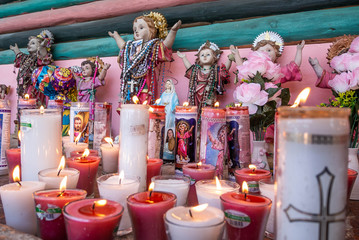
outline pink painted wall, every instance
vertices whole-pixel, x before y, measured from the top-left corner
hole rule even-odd
[[[284,84],[283,87],[289,88],[292,96],[290,103],[293,103],[300,91],[306,87],[311,87],[312,91],[305,105],[312,106],[318,105],[322,102],[327,102],[331,94],[331,90],[316,88],[314,84],[317,78],[314,72],[308,62],[308,56],[317,57],[324,69],[330,69],[326,62],[326,55],[329,44],[314,44],[305,46],[303,53],[303,59],[301,67],[303,78],[302,82],[292,82]],[[113,103],[113,118],[112,133],[114,136],[118,135],[119,127],[119,116],[116,112],[118,96],[120,89],[120,77],[121,71],[116,61],[116,57],[107,57],[102,59],[104,62],[108,62],[112,65],[108,72],[106,79],[106,85],[98,89],[96,96],[97,101],[105,101]],[[181,60],[174,53],[174,62],[170,63],[166,63],[165,77],[170,77],[177,80],[176,90],[181,104],[187,99],[188,79],[184,77],[185,68]],[[12,111],[12,119],[15,119],[16,103],[16,74],[12,65],[0,65],[0,74],[1,72],[0,82],[7,85],[11,84],[12,88],[10,95],[6,98],[11,101]],[[231,83],[226,86],[226,94],[219,97],[221,108],[233,101],[233,92],[235,88],[233,81],[235,77],[233,73],[235,70],[234,63],[230,71]],[[279,64],[286,64],[295,58],[296,46],[285,46],[283,55],[279,59]],[[54,62],[59,66],[67,67],[80,64],[84,59],[76,59],[74,60],[60,61]],[[194,62],[196,52],[186,52],[189,61]],[[225,61],[230,50],[224,50],[220,63]],[[244,57],[248,55],[250,49],[240,49],[241,56]],[[12,133],[14,130],[14,126],[12,123]]]

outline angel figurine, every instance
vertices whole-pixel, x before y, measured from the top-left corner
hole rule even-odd
[[[156,12],[152,12],[146,15],[137,17],[133,22],[134,40],[124,41],[120,35],[116,31],[112,32],[108,32],[109,36],[115,39],[117,44],[120,49],[119,57],[118,61],[122,69],[121,82],[120,103],[130,103],[132,96],[137,95],[141,102],[146,100],[152,102],[154,98],[155,86],[157,81],[155,70],[158,64],[162,62],[172,61],[172,48],[177,32],[181,25],[181,21],[178,21],[171,29],[169,33],[167,33],[167,22],[162,14]]]

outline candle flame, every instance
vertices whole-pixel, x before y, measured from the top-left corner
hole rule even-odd
[[[206,204],[202,204],[191,208],[191,210],[195,211],[196,212],[201,212],[205,210],[208,206],[208,203],[204,203]]]
[[[94,202],[94,207],[105,206],[107,204],[107,200],[106,199],[102,199]]]
[[[121,184],[123,182],[124,178],[124,172],[122,169],[119,175],[119,183]]]
[[[66,190],[67,180],[67,176],[65,176],[61,182],[60,185],[60,191],[65,191]]]
[[[244,193],[248,193],[248,185],[246,181],[243,181],[242,186],[242,192]]]
[[[151,106],[149,109],[149,112],[153,113],[154,111],[154,110]]]
[[[146,159],[148,163],[149,158],[147,154]]]
[[[242,103],[237,103],[236,102],[235,107],[241,107],[242,105]]]
[[[154,182],[150,182],[152,183],[149,185],[148,191],[151,191],[149,192],[153,191],[154,187]]]
[[[25,94],[25,100],[29,100],[29,94]]]
[[[89,156],[90,152],[89,149],[86,148],[84,151],[83,155],[82,153],[82,158],[84,158],[88,156]]]
[[[113,142],[112,138],[108,137],[105,137],[104,139],[107,143],[111,144],[112,148],[113,146]]]
[[[137,96],[136,95],[132,97],[132,101],[136,104],[140,103],[139,102],[139,100]]]
[[[43,114],[44,112],[44,107],[42,105],[40,108],[40,113]]]
[[[309,95],[311,89],[312,88],[308,87],[306,88],[300,92],[300,93],[295,101],[295,103],[291,106],[292,108],[299,107],[301,103],[305,103]]]
[[[78,133],[80,134],[76,137],[75,142],[77,145],[77,141],[78,143],[81,137],[81,133]]]
[[[161,101],[161,98],[160,98],[156,100],[155,103],[156,104],[158,105]]]
[[[21,143],[21,130],[19,130],[18,133],[18,138]]]
[[[142,104],[142,105],[146,105],[148,102],[146,99]]]
[[[64,169],[65,165],[65,158],[63,155],[60,161],[59,165],[57,169],[57,170],[59,176],[59,172]]]
[[[200,163],[197,163],[197,168],[202,166],[202,162],[198,162]]]
[[[221,190],[222,188],[219,180],[217,176],[215,177],[216,187],[217,190]]]
[[[218,108],[219,106],[219,102],[217,101],[214,105],[214,107]]]
[[[68,132],[68,136],[70,136],[71,131],[69,129]]]
[[[189,103],[188,102],[184,102],[183,105],[185,107],[189,106]]]
[[[13,171],[13,181],[15,182],[19,182],[20,180],[20,169],[19,165],[16,165],[16,166]]]
[[[255,165],[251,164],[248,166],[250,170],[251,169],[253,171],[255,171],[257,167]]]

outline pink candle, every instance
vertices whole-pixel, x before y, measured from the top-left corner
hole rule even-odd
[[[248,183],[250,193],[259,193],[259,186],[258,182],[263,179],[270,179],[271,177],[271,172],[267,170],[263,169],[253,169],[243,168],[235,171],[235,175],[236,181],[241,187],[244,180]]]
[[[15,167],[15,166],[19,165],[19,166],[21,170],[21,149],[19,148],[16,148],[12,149],[7,149],[6,152],[6,156],[8,165],[9,179],[9,183],[13,183],[14,182],[12,176],[13,171]]]
[[[189,206],[194,206],[198,205],[198,201],[195,187],[195,183],[200,180],[209,179],[213,179],[215,174],[215,167],[209,164],[200,164],[192,163],[183,166],[183,174],[186,176],[190,177],[191,181],[191,184],[188,195],[187,204]]]
[[[119,224],[124,209],[122,205],[114,201],[95,199],[85,199],[76,201],[70,203],[64,207],[65,224],[66,226],[67,236],[69,240],[78,240],[82,239],[91,240],[109,240],[113,239],[114,235],[117,231],[115,231]],[[101,205],[102,201],[106,201],[105,205]]]
[[[357,177],[358,173],[358,172],[352,169],[348,169],[348,183],[347,188],[348,188],[347,192],[347,196],[348,200],[351,194],[352,189],[354,185],[354,183]]]
[[[163,217],[166,211],[174,207],[176,203],[176,195],[171,193],[161,192],[157,192],[153,191],[150,198],[150,192],[143,192],[137,193],[130,195],[127,199],[128,208],[131,218],[133,230],[136,239],[147,240],[152,240],[167,239]]]
[[[86,156],[88,157],[74,158],[69,158],[66,162],[68,167],[73,168],[74,168],[80,171],[80,174],[79,179],[77,184],[77,188],[81,189],[86,190],[88,195],[92,195],[94,192],[94,185],[96,181],[96,177],[99,164],[100,160],[100,157],[90,156]]]
[[[220,196],[222,207],[226,217],[226,224],[228,239],[231,240],[235,239],[248,240],[263,240],[266,224],[270,211],[272,203],[270,199],[262,196],[258,196],[252,195],[247,194],[245,199],[245,194],[239,193],[230,192],[224,194]]]
[[[70,154],[70,157],[80,157],[84,154],[85,150],[76,150],[74,152],[73,150]],[[95,156],[95,157],[99,156],[99,154],[97,150],[89,149],[89,156]]]
[[[151,178],[155,176],[160,175],[161,167],[163,163],[163,160],[161,159],[148,159],[147,162],[147,185],[146,189],[148,189],[149,185],[151,182]]]
[[[61,240],[66,239],[66,232],[63,214],[62,213],[62,209],[66,203],[85,198],[87,193],[83,190],[73,189],[75,190],[66,190],[63,192],[59,190],[48,190],[38,191],[34,193],[35,206],[41,238],[45,240]]]

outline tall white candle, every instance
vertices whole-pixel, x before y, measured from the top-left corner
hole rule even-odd
[[[158,191],[174,193],[177,197],[176,207],[177,206],[182,206],[186,205],[189,188],[190,184],[190,180],[189,177],[184,176],[168,175],[158,175],[160,176],[156,176],[152,177],[151,182],[154,182],[154,191]]]
[[[329,240],[344,239],[345,233],[345,216],[347,189],[347,170],[349,123],[348,118],[350,113],[350,109],[306,107],[296,108],[283,107],[279,109],[278,126],[278,158],[276,176],[277,185],[276,202],[276,239],[325,239]]]
[[[120,125],[120,144],[119,167],[119,173],[122,169],[127,175],[136,176],[140,178],[140,191],[144,191],[146,187],[146,176],[147,166],[146,159],[147,151],[149,114],[148,107],[147,105],[131,104],[121,104]]]
[[[21,149],[21,164],[22,180],[27,181],[34,181],[38,180],[38,171],[49,168],[56,168],[60,161],[62,153],[61,136],[62,127],[61,122],[61,113],[59,109],[37,109],[35,110],[22,110],[21,117],[21,132],[22,136]]]
[[[0,187],[0,193],[5,215],[6,224],[20,231],[35,235],[37,231],[37,223],[35,210],[35,206],[32,194],[36,191],[45,189],[45,182],[27,181],[22,181],[20,186],[16,183],[11,183]]]

